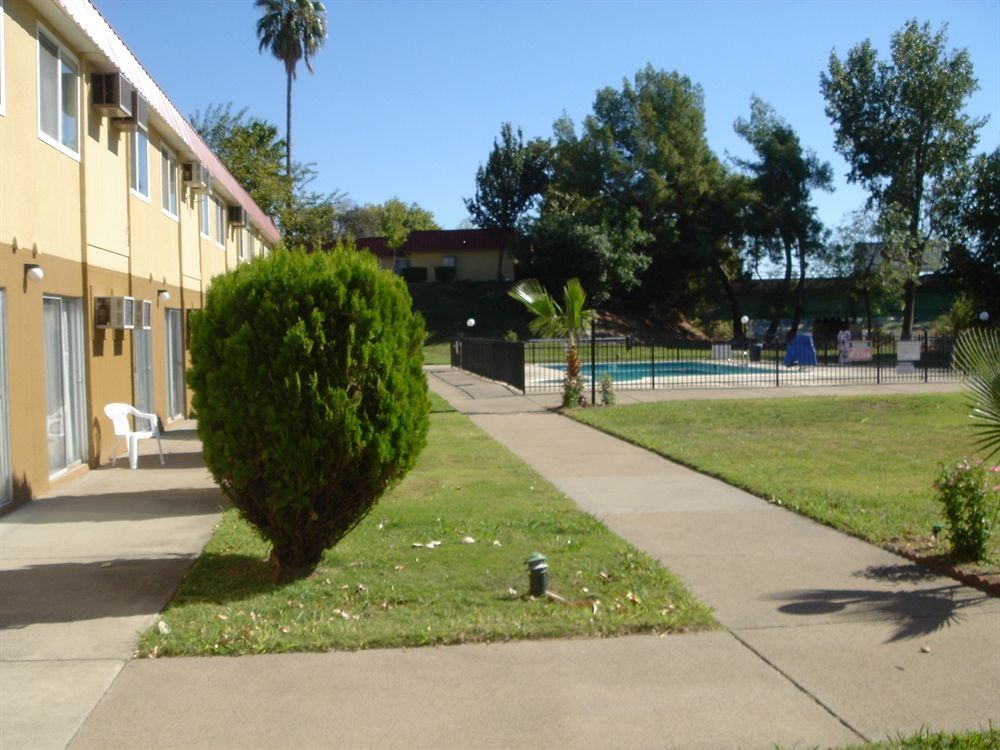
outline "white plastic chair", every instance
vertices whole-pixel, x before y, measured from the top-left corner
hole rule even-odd
[[[118,438],[125,438],[127,445],[130,466],[133,470],[138,468],[138,441],[144,439],[155,438],[158,446],[161,466],[165,464],[160,438],[158,417],[154,414],[140,412],[131,405],[123,403],[109,403],[104,408],[105,415],[112,421],[116,438],[112,453],[112,466],[116,463]],[[151,429],[138,431],[132,429],[129,419],[130,414],[135,419],[147,419]]]

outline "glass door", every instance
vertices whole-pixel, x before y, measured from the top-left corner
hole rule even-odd
[[[166,318],[168,411],[169,419],[184,417],[184,353],[182,331],[181,311],[177,309],[166,309]]]
[[[133,331],[133,371],[135,407],[140,411],[154,414],[153,393],[152,344],[151,330],[137,327]],[[145,419],[136,419],[136,430],[145,430],[151,427]]]
[[[50,475],[57,475],[83,461],[86,448],[86,421],[83,346],[82,301],[78,299],[55,297],[43,297],[44,346],[45,354],[46,426]]]
[[[12,498],[12,482],[9,451],[9,440],[8,436],[9,428],[7,370],[6,355],[7,349],[6,328],[5,291],[0,289],[0,507],[10,502]]]

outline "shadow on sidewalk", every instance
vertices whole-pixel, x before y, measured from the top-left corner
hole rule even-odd
[[[126,520],[141,520],[153,518],[175,518],[216,513],[229,506],[228,499],[215,487],[159,490],[144,490],[132,492],[103,493],[99,495],[66,495],[40,499],[22,507],[4,517],[3,523],[11,528],[21,525],[86,522],[91,523]]]
[[[193,555],[175,555],[156,558],[132,559],[116,559],[104,561],[40,564],[0,571],[0,589],[4,592],[0,602],[0,631],[44,623],[65,623],[104,618],[152,614],[156,612],[192,563]]]
[[[939,586],[888,591],[883,588],[821,589],[791,591],[773,594],[769,599],[788,602],[777,609],[785,614],[808,616],[842,614],[845,619],[859,621],[884,621],[896,623],[898,627],[887,643],[925,636],[963,620],[961,610],[990,599],[988,595],[968,589],[957,582]],[[902,584],[920,584],[942,579],[917,565],[902,564],[870,567],[856,573],[856,577]]]

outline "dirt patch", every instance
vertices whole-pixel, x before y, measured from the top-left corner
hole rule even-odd
[[[951,559],[945,544],[932,538],[924,539],[895,539],[884,546],[887,550],[904,557],[940,575],[947,576],[994,596],[1000,596],[1000,564],[988,562],[957,563]]]

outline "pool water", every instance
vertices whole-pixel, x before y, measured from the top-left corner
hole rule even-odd
[[[594,373],[598,378],[606,372],[615,381],[637,380],[649,377],[652,371],[656,378],[662,378],[699,375],[733,375],[772,374],[774,369],[762,367],[710,361],[661,361],[656,363],[642,362],[624,362],[597,363],[594,367]],[[589,379],[591,372],[591,365],[586,363],[581,366],[581,374]],[[565,370],[565,364],[545,365],[552,369]]]

